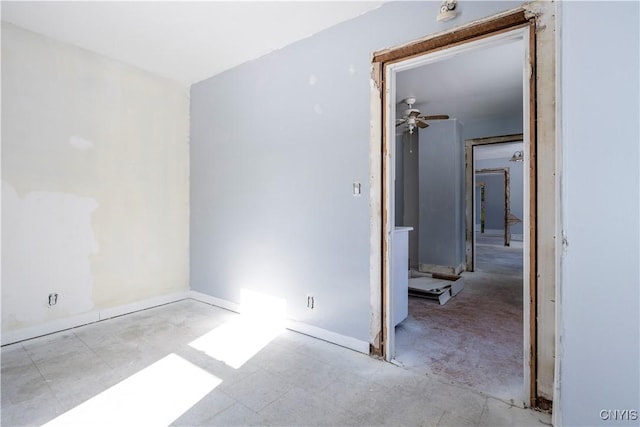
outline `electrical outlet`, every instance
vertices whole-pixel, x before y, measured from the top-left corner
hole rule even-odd
[[[307,295],[307,308],[312,309],[316,308],[315,307],[315,297],[311,295]]]
[[[58,294],[56,293],[50,293],[48,297],[48,302],[49,306],[53,306],[57,304],[58,296]]]

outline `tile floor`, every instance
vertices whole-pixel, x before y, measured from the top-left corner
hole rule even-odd
[[[3,347],[1,355],[1,425],[6,426],[42,425],[174,425],[178,426],[259,425],[297,426],[308,425],[362,426],[382,425],[433,426],[501,425],[534,426],[551,423],[550,415],[514,407],[472,390],[442,382],[437,378],[412,372],[347,349],[291,331],[284,331],[241,366],[235,369],[191,345],[194,340],[238,318],[237,314],[193,300],[179,302],[104,321],[51,335]],[[224,347],[242,346],[241,336],[235,336],[233,344]]]

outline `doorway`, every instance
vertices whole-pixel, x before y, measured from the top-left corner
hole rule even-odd
[[[392,129],[396,119],[394,102],[396,79],[399,72],[436,62],[478,49],[516,39],[523,40],[523,119],[524,151],[535,153],[535,132],[529,128],[534,111],[535,86],[532,82],[535,56],[532,50],[535,46],[534,23],[522,9],[508,15],[469,26],[478,31],[461,31],[456,34],[448,34],[419,42],[391,51],[384,51],[373,59],[373,75],[378,76],[377,85],[372,94],[379,93],[383,101],[378,111],[372,101],[372,115],[381,114],[383,127],[379,135],[383,145],[381,160],[382,164],[381,213],[382,262],[380,268],[382,280],[381,300],[382,304],[380,320],[382,324],[378,341],[374,339],[372,354],[377,352],[389,360],[394,359],[395,341],[395,331],[393,321],[393,298],[391,274],[394,267],[391,260],[392,228],[396,224],[394,206],[394,156],[396,139]],[[535,223],[529,223],[529,213],[523,218],[525,229],[531,233],[525,233],[523,248],[524,252],[523,327],[523,385],[522,401],[527,405],[530,401],[534,406],[536,397],[535,382],[530,378],[536,378],[535,317],[531,315],[531,307],[535,308],[535,279],[530,281],[535,270]],[[535,212],[535,186],[535,157],[531,157],[531,163],[524,166],[530,173],[526,174],[526,213]],[[376,227],[376,217],[372,216],[372,228]],[[463,250],[462,263],[464,267],[465,256]],[[455,35],[460,35],[462,39],[456,40]],[[377,138],[374,131],[372,141]],[[376,318],[374,309],[372,320]]]

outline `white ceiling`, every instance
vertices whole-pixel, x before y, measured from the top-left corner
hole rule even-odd
[[[197,82],[247,61],[263,55],[380,6],[383,1],[198,1],[194,2],[168,1],[113,2],[109,1],[1,1],[2,20],[58,40],[70,43],[163,76],[189,84]]]
[[[75,1],[1,1],[0,6],[2,20],[55,39],[70,43],[186,84],[194,83],[285,46],[345,20],[350,19],[382,5],[384,1],[299,1],[292,1]],[[522,112],[522,85],[523,41],[512,41],[501,45],[459,54],[451,58],[397,73],[397,103],[409,96],[417,97],[416,105],[425,114],[447,114],[464,122]]]
[[[416,105],[425,115],[446,114],[465,123],[477,119],[522,114],[523,100],[523,69],[524,57],[522,40],[514,40],[495,46],[478,49],[414,69],[398,72],[396,83],[396,103],[408,97],[413,97],[417,99]],[[400,104],[399,111],[406,109],[405,104]]]

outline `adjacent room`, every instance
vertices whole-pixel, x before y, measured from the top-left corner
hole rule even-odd
[[[635,425],[638,419],[640,339],[640,155],[639,146],[640,4],[636,2],[549,2],[440,0],[436,1],[277,1],[127,2],[1,1],[1,20],[1,425],[58,425],[332,425]],[[624,298],[603,300],[603,286]],[[423,289],[430,279],[446,285]]]
[[[405,295],[397,320],[395,358],[397,364],[416,372],[439,375],[451,382],[475,388],[513,403],[525,405],[524,370],[528,362],[524,361],[523,242],[523,158],[513,159],[514,152],[523,153],[523,83],[526,54],[522,38],[515,35],[507,40],[398,72],[396,79],[395,183],[394,187],[395,237],[408,240],[408,258],[399,262],[409,266],[409,279],[396,284]],[[472,191],[470,216],[474,219],[471,260],[465,259],[465,207],[468,191]],[[472,168],[474,178],[472,184],[465,182],[466,168]],[[471,159],[464,159],[467,144],[473,150]],[[515,139],[520,142],[494,142]],[[393,241],[394,260],[398,259]]]

